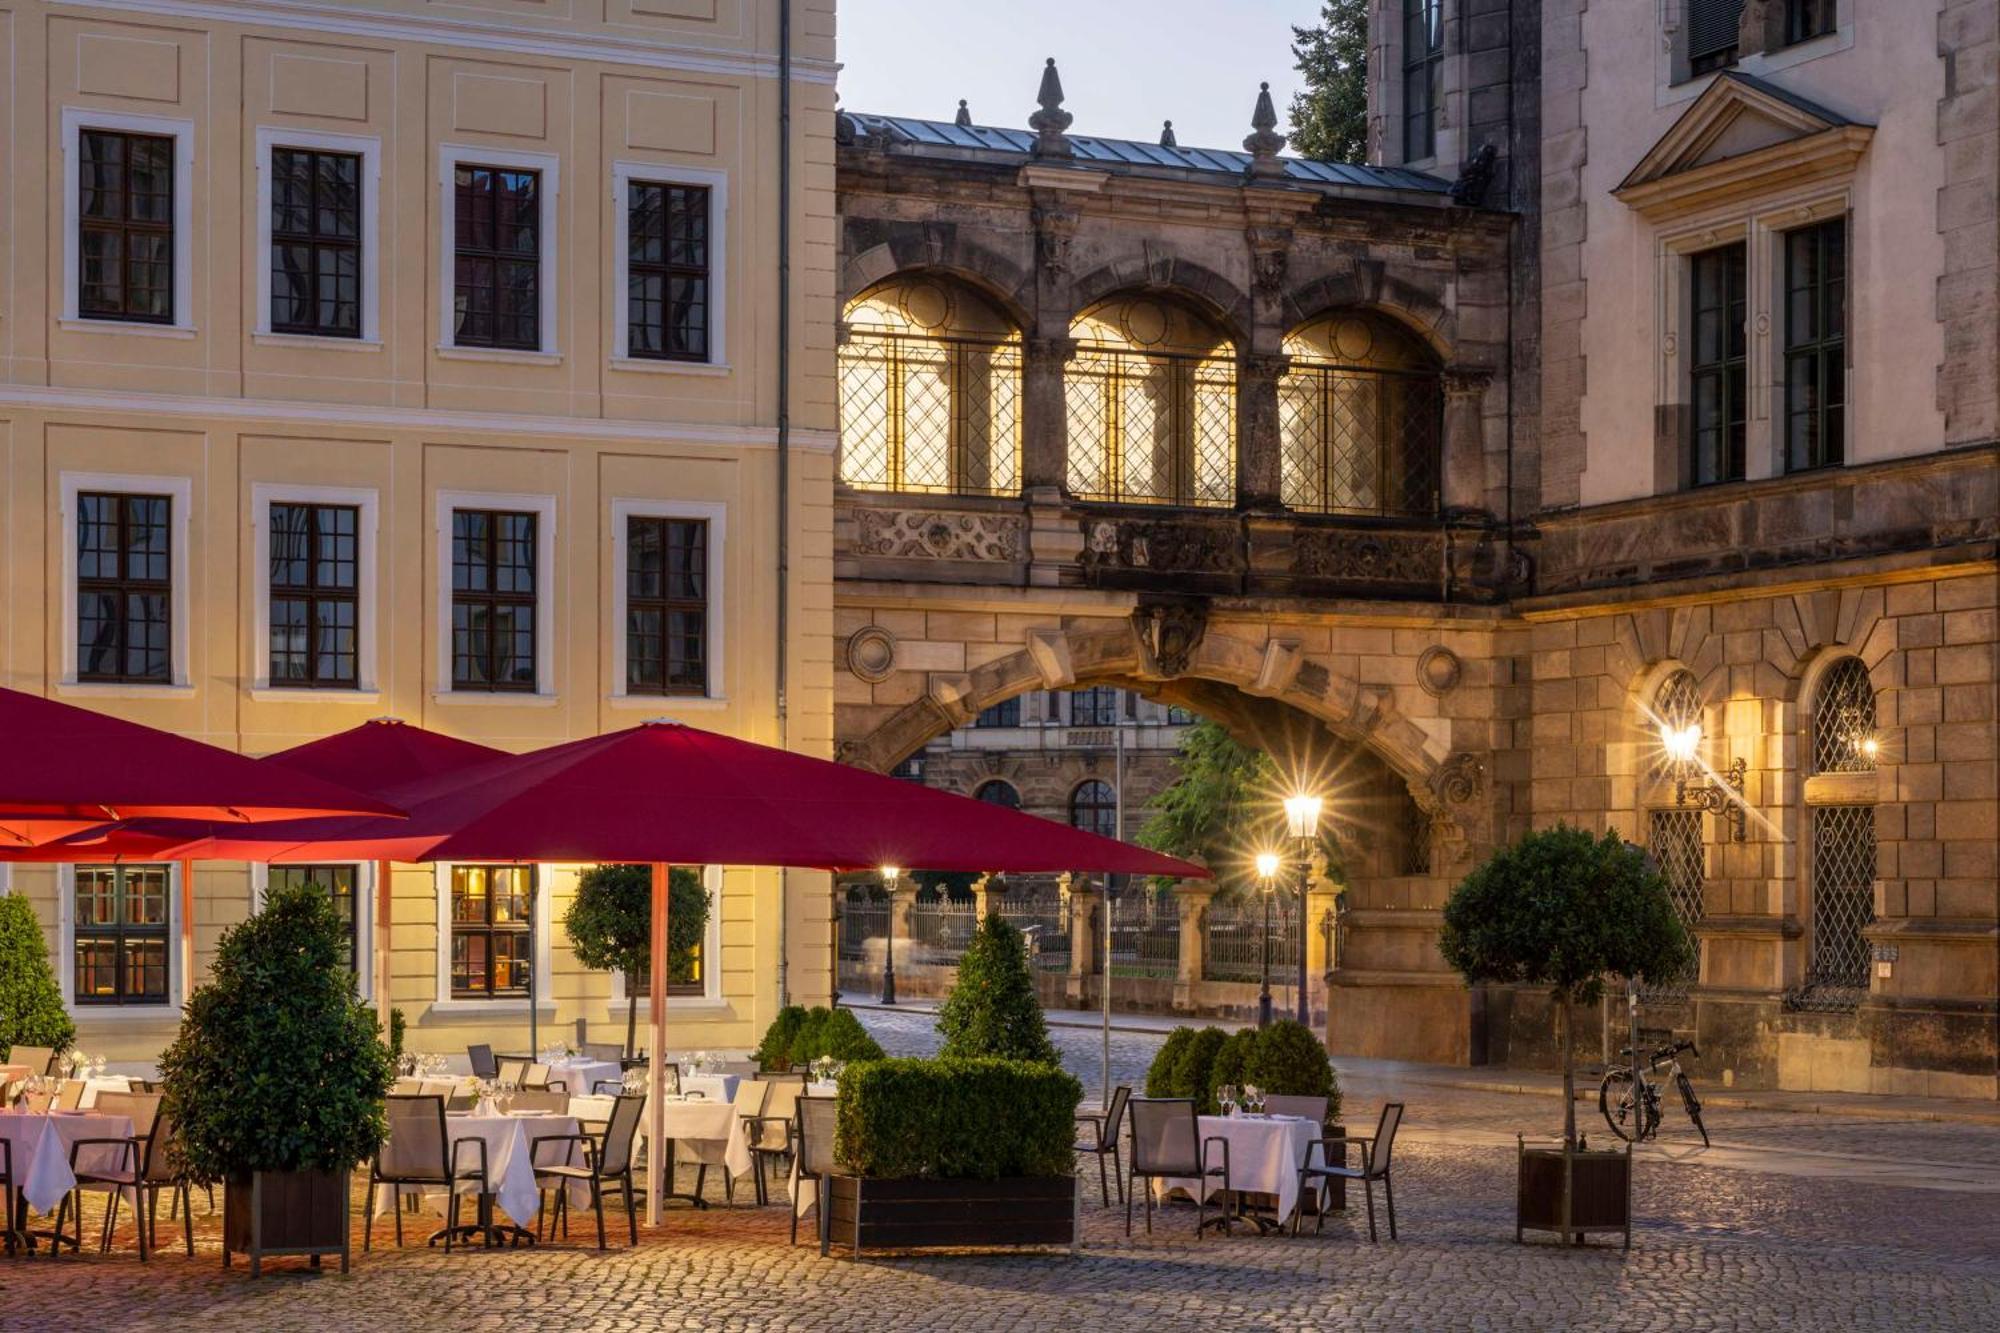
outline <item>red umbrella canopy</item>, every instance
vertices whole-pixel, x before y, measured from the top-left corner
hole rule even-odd
[[[365,793],[381,795],[415,782],[454,775],[475,766],[511,757],[507,752],[435,732],[389,717],[373,719],[347,730],[267,756],[262,762],[314,774]]]
[[[400,859],[619,862],[793,866],[840,871],[893,866],[952,871],[1091,871],[1205,878],[1207,872],[1187,862],[1009,809],[819,759],[673,723],[652,723],[467,770],[427,795],[408,788],[396,793],[411,812],[408,821],[319,821],[327,839],[276,857],[339,856]]]
[[[152,817],[238,822],[329,815],[400,816],[397,807],[312,774],[275,766],[177,735],[22,692],[0,688],[0,840],[32,845],[113,820]]]

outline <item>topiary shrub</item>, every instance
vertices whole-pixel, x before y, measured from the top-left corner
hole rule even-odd
[[[1216,1081],[1213,1076],[1213,1067],[1217,1056],[1230,1035],[1220,1028],[1210,1026],[1196,1030],[1173,1073],[1174,1096],[1194,1098],[1198,1114],[1215,1114],[1218,1108],[1214,1093]]]
[[[75,1026],[63,1003],[60,988],[48,957],[45,938],[30,903],[24,896],[0,895],[0,1059],[4,1059],[16,1044],[66,1050],[74,1040]]]
[[[942,1058],[990,1057],[1057,1064],[1060,1060],[1047,1031],[1022,933],[998,914],[988,914],[981,922],[961,959],[956,982],[939,1015],[936,1027],[944,1039],[940,1054]]]
[[[626,1055],[632,1057],[636,1049],[637,994],[633,991],[650,966],[651,866],[644,864],[601,864],[588,867],[579,876],[576,895],[565,912],[563,927],[577,958],[587,968],[622,971],[626,983],[628,1024]],[[668,936],[669,982],[693,980],[696,954],[706,933],[711,897],[694,868],[674,865],[669,871]]]
[[[1067,1176],[1074,1171],[1075,1113],[1083,1092],[1078,1079],[1050,1063],[989,1058],[945,1059],[897,1058],[852,1065],[840,1075],[835,1143],[837,1159],[847,1171],[870,1178],[992,1179]]]
[[[1195,1034],[1193,1027],[1181,1026],[1172,1030],[1155,1055],[1147,1072],[1144,1095],[1150,1098],[1157,1098],[1175,1096],[1175,1072]]]
[[[1278,1020],[1262,1031],[1246,1030],[1251,1038],[1239,1080],[1218,1080],[1253,1084],[1263,1092],[1284,1095],[1326,1096],[1329,1100],[1326,1123],[1336,1122],[1341,1108],[1341,1097],[1335,1073],[1326,1050],[1312,1030],[1294,1020]]]
[[[788,1020],[783,1011],[767,1031],[764,1045],[760,1045],[757,1056],[760,1061],[783,1061],[783,1066],[766,1063],[765,1068],[783,1067],[804,1068],[823,1055],[844,1063],[882,1059],[886,1054],[851,1011],[820,1006],[804,1009],[794,1006],[795,1017]],[[781,1024],[791,1027],[788,1037],[781,1030]]]
[[[1246,1074],[1252,1052],[1260,1035],[1255,1028],[1245,1028],[1229,1034],[1218,1050],[1210,1068],[1209,1085],[1211,1091],[1225,1085],[1238,1085],[1257,1081]]]
[[[791,1047],[807,1017],[807,1010],[802,1006],[792,1005],[783,1007],[768,1027],[754,1055],[761,1068],[767,1071],[788,1069],[792,1062],[790,1053]]]
[[[394,1076],[386,1045],[378,1037],[374,1013],[356,999],[354,975],[341,956],[345,933],[325,892],[312,885],[272,890],[262,910],[223,934],[210,980],[195,990],[176,1038],[161,1057],[165,1109],[179,1129],[182,1159],[193,1179],[204,1184],[259,1172],[348,1171],[374,1154],[387,1134],[384,1099]]]

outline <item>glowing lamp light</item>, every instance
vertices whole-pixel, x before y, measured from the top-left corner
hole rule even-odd
[[[885,884],[893,886],[902,873],[901,868],[891,865],[885,865],[880,868],[880,872]]]
[[[1677,763],[1686,764],[1695,760],[1702,738],[1702,729],[1699,722],[1693,722],[1678,729],[1663,721],[1659,728],[1660,739],[1669,758]]]
[[[1878,740],[1872,736],[1862,741],[1859,748],[1862,754],[1871,761],[1875,760],[1879,755],[1880,745]]]
[[[1316,795],[1298,794],[1284,798],[1283,802],[1289,834],[1293,839],[1309,839],[1317,836],[1322,807],[1322,799]]]
[[[1267,883],[1275,878],[1281,865],[1281,858],[1277,853],[1268,851],[1255,854],[1255,863],[1258,876]]]

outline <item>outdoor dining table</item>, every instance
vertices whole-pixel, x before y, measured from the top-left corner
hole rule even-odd
[[[689,1159],[697,1164],[720,1165],[735,1179],[750,1173],[754,1166],[746,1124],[735,1112],[732,1102],[707,1099],[668,1098],[663,1109],[670,1168],[680,1149],[687,1148]],[[608,1121],[614,1098],[607,1096],[570,1099],[570,1113],[583,1121],[601,1123]],[[694,1194],[675,1193],[671,1188],[673,1172],[669,1169],[667,1198],[678,1198],[703,1209],[709,1204]],[[639,1132],[640,1141],[646,1137],[650,1117],[642,1114]]]
[[[117,1075],[98,1075],[86,1078],[79,1105],[83,1109],[89,1109],[95,1106],[98,1095],[103,1092],[117,1092],[122,1093],[131,1091],[131,1081],[127,1076]]]
[[[1276,1196],[1276,1222],[1285,1223],[1299,1204],[1298,1175],[1310,1144],[1324,1134],[1321,1126],[1309,1118],[1280,1115],[1200,1116],[1197,1130],[1203,1143],[1214,1136],[1228,1143],[1230,1187],[1236,1195],[1261,1194]],[[1192,1178],[1160,1178],[1153,1181],[1156,1197],[1162,1198],[1179,1189],[1192,1197],[1204,1186]],[[1207,1198],[1222,1191],[1219,1177],[1210,1177],[1206,1184]],[[1209,1165],[1220,1165],[1212,1157]]]
[[[699,1093],[711,1101],[732,1102],[741,1081],[740,1076],[729,1074],[683,1074],[680,1078],[681,1093]]]
[[[10,1144],[17,1204],[22,1201],[39,1213],[51,1214],[78,1182],[70,1162],[71,1144],[88,1139],[129,1139],[135,1131],[131,1117],[78,1111],[26,1112],[17,1111],[0,1112],[0,1137]],[[76,1165],[87,1172],[115,1170],[126,1164],[120,1147],[101,1145],[84,1150]],[[49,1232],[29,1233],[51,1239],[52,1247],[63,1240],[76,1241],[77,1237]]]
[[[533,1239],[532,1228],[542,1200],[535,1176],[536,1165],[581,1164],[582,1155],[576,1142],[545,1146],[538,1157],[531,1157],[531,1139],[580,1133],[577,1116],[532,1112],[481,1114],[470,1112],[446,1115],[446,1136],[452,1146],[467,1138],[485,1142],[487,1177],[493,1193],[480,1199],[478,1220],[466,1229],[483,1234],[492,1242],[512,1231],[514,1239]],[[397,1190],[383,1190],[374,1204],[377,1217],[390,1214],[396,1206]],[[466,1149],[453,1156],[454,1165],[469,1170],[476,1165],[474,1150]],[[507,1228],[495,1223],[492,1211],[495,1203],[515,1225]],[[588,1185],[583,1185],[580,1195],[573,1183],[571,1204],[588,1204]],[[427,1202],[439,1203],[446,1197],[443,1189],[426,1189],[422,1195]],[[477,1181],[461,1183],[460,1193],[477,1193]]]
[[[571,1057],[548,1063],[549,1084],[561,1083],[571,1096],[595,1095],[599,1081],[620,1086],[624,1073],[618,1062],[594,1060],[582,1057]]]

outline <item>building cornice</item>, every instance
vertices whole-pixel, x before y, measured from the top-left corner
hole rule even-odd
[[[154,17],[299,30],[393,41],[422,42],[548,59],[571,59],[688,73],[763,78],[777,78],[780,64],[774,54],[733,51],[646,38],[585,35],[488,20],[406,16],[387,11],[362,13],[340,5],[311,0],[61,0],[65,8],[117,11]],[[792,62],[793,81],[832,85],[838,67],[836,62],[795,57]]]

